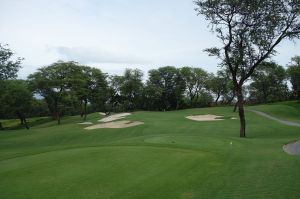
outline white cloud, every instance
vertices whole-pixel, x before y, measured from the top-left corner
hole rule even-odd
[[[71,60],[76,61],[83,64],[97,63],[102,64],[102,63],[119,64],[142,64],[149,63],[149,61],[144,60],[146,59],[139,58],[133,55],[124,53],[116,52],[112,52],[105,50],[97,48],[87,47],[69,47],[61,46],[51,47],[52,46],[48,47],[50,51],[54,51],[58,54],[60,59],[65,60]]]

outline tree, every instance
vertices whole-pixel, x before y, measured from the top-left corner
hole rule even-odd
[[[257,103],[265,103],[279,101],[286,100],[288,96],[288,89],[286,81],[286,77],[287,77],[285,69],[281,66],[273,62],[263,62],[257,69],[252,76],[252,78],[250,78],[254,81],[250,84],[249,89],[250,90],[249,97],[250,101]]]
[[[0,81],[3,80],[10,79],[14,79],[17,77],[17,73],[21,67],[21,61],[23,60],[22,58],[18,58],[15,60],[12,59],[12,58],[14,54],[8,47],[7,49],[7,45],[4,45],[4,46],[0,44]]]
[[[141,108],[142,106],[141,97],[142,99],[143,88],[144,86],[142,81],[143,75],[142,71],[138,69],[133,69],[135,70],[130,69],[126,69],[124,74],[122,83],[120,87],[120,94],[123,96],[126,109],[129,110],[133,110],[137,108]]]
[[[121,88],[123,84],[124,80],[124,77],[122,76],[115,75],[109,77],[109,97],[108,101],[106,105],[106,112],[115,111],[117,112],[122,111],[123,107],[122,106],[124,99],[122,95],[121,94]]]
[[[130,111],[144,107],[143,106],[143,104],[142,99],[144,90],[143,77],[143,72],[138,69],[126,69],[124,73],[124,75],[120,76],[115,75],[110,77],[110,98],[109,103],[112,109],[116,111]]]
[[[28,77],[32,90],[37,94],[43,97],[47,103],[49,109],[54,119],[58,120],[58,124],[60,124],[61,114],[64,107],[64,102],[67,98],[68,95],[72,94],[72,86],[76,85],[80,80],[80,73],[81,69],[76,62],[71,62],[73,61],[67,62],[59,61],[54,63],[49,66],[43,67],[33,74]]]
[[[105,104],[107,101],[109,97],[109,91],[107,77],[108,77],[106,73],[103,73],[100,69],[94,68],[92,68],[92,71],[89,85],[90,93],[91,94],[89,100],[92,106],[93,110],[101,111],[105,111]]]
[[[8,45],[1,45],[0,43],[0,113],[5,114],[6,114],[3,108],[4,108],[4,104],[3,103],[5,99],[4,92],[6,88],[5,85],[6,84],[5,80],[14,79],[17,77],[17,73],[21,67],[21,61],[23,60],[22,58],[18,58],[15,60],[12,59],[14,54],[7,46]],[[2,125],[0,121],[0,128],[2,128]]]
[[[147,110],[156,110],[154,111],[161,110],[159,111],[163,110],[163,106],[161,102],[161,97],[163,92],[163,88],[161,87],[155,86],[158,85],[154,82],[154,78],[153,76],[151,82],[149,79],[146,83],[145,88],[143,94],[143,108]]]
[[[97,109],[103,109],[106,101],[107,95],[106,96],[107,90],[107,86],[106,75],[99,70],[100,69],[93,68],[86,66],[80,66],[81,70],[76,71],[80,73],[76,75],[78,79],[79,80],[73,81],[73,85],[70,87],[72,91],[77,97],[80,102],[81,112],[81,117],[83,117],[85,121],[86,120],[87,114],[87,104],[90,103]]]
[[[224,94],[224,89],[226,89],[226,83],[223,78],[219,75],[215,76],[213,74],[209,76],[211,77],[210,78],[208,82],[208,87],[211,92],[215,95],[215,100],[214,104],[217,105],[218,105],[218,102],[222,94],[223,92]]]
[[[198,101],[201,91],[207,87],[208,73],[202,69],[200,68],[184,67],[180,69],[180,72],[183,80],[186,86],[186,93],[189,99],[189,103],[190,107],[193,107],[193,104]]]
[[[221,65],[230,71],[238,100],[238,106],[240,122],[240,137],[246,137],[246,125],[244,109],[243,85],[251,76],[255,70],[264,60],[268,59],[276,53],[275,49],[282,40],[287,39],[295,39],[300,37],[300,0],[253,0],[249,1],[239,0],[195,0],[197,13],[203,15],[209,20],[213,30],[216,32],[217,36],[221,41],[222,47],[218,48],[217,47],[205,50],[212,56],[217,56],[221,61]]]
[[[228,74],[223,71],[218,71],[216,75],[216,77],[214,74],[210,74],[209,78],[207,81],[207,87],[210,92],[215,95],[215,100],[214,104],[217,105],[218,105],[219,99],[223,98],[222,99],[222,102],[225,103],[231,103],[233,100],[235,96],[235,94],[233,91],[232,85],[230,81],[230,76],[229,78]]]
[[[217,75],[223,82],[222,86],[223,88],[221,92],[222,100],[222,104],[224,104],[231,105],[236,96],[236,95],[233,83],[232,83],[230,71],[226,70],[221,70],[217,72]]]
[[[30,110],[31,105],[33,98],[32,94],[28,88],[28,85],[26,81],[22,80],[5,80],[5,85],[3,90],[2,91],[2,95],[1,104],[2,110],[7,116],[7,117],[15,115],[20,119],[21,125],[25,125],[26,128],[29,129],[29,127],[27,123],[26,116]]]
[[[292,58],[292,61],[290,65],[288,65],[288,70],[287,70],[290,81],[292,85],[294,94],[297,99],[300,100],[300,56],[296,56]]]
[[[152,97],[151,95],[152,100],[153,98],[157,100],[158,101],[152,102],[157,105],[159,110],[170,110],[179,109],[182,99],[183,94],[186,87],[182,77],[179,70],[174,67],[168,66],[166,67],[162,67],[158,69],[152,70],[149,71],[149,79],[147,83],[147,91],[152,90],[153,92]],[[154,96],[155,93],[158,96]]]

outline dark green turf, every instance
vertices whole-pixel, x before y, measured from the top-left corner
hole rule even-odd
[[[223,121],[209,122],[199,122],[187,120],[184,116],[209,113],[227,117],[238,116],[232,112],[232,107],[218,108],[197,109],[167,112],[137,112],[128,118],[132,120],[145,121],[144,125],[123,129],[101,129],[89,131],[83,130],[84,126],[76,124],[82,120],[78,117],[70,117],[63,119],[61,126],[57,126],[54,122],[38,125],[28,130],[1,131],[0,136],[0,199],[15,199],[24,198],[29,199],[66,198],[78,199],[111,198],[161,199],[218,198],[270,198],[275,199],[290,198],[300,198],[300,156],[288,156],[282,150],[282,145],[291,141],[300,139],[300,128],[285,126],[247,111],[247,139],[239,139],[239,121],[227,119]],[[93,114],[88,117],[88,121],[96,122],[100,118],[99,114]],[[297,115],[291,115],[290,118],[297,120]],[[274,109],[273,105],[268,105],[269,109]]]

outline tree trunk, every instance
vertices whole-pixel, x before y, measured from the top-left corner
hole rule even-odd
[[[29,127],[25,117],[21,112],[17,111],[17,116],[19,117],[21,125],[25,125],[26,129],[29,129]]]
[[[17,114],[19,115],[20,123],[22,125],[24,125],[24,121],[21,115]]]
[[[236,112],[238,104],[238,102],[236,102],[234,108],[233,112]]]
[[[227,102],[228,105],[231,105],[233,100],[234,100],[235,96],[235,93],[233,93],[231,97]]]
[[[54,110],[52,105],[53,105],[47,97],[45,97],[45,100],[50,113],[52,115],[52,119],[55,120],[56,119],[56,115],[55,110]]]
[[[87,100],[85,100],[84,103],[84,120],[86,120],[87,114]]]
[[[25,117],[23,117],[23,119],[26,129],[30,129],[29,128],[27,121]]]
[[[190,96],[190,107],[193,107],[193,97]]]
[[[58,103],[56,99],[54,104],[55,108],[55,113],[56,115],[55,116],[59,126],[60,124],[60,115],[58,105]]]
[[[220,94],[218,92],[217,97],[215,101],[215,105],[217,106],[218,105],[218,101],[220,97]]]
[[[23,117],[22,116],[20,112],[18,111],[16,111],[16,114],[20,121],[20,124],[23,125],[24,125]]]
[[[190,107],[193,107],[195,97],[195,93],[194,95],[191,91],[189,95],[190,97]]]
[[[243,88],[239,87],[237,89],[237,96],[238,100],[237,104],[239,112],[240,124],[240,136],[241,138],[245,138],[246,137],[246,133],[245,128],[246,130],[246,125],[244,109],[244,100],[243,96],[242,89]]]
[[[61,120],[60,115],[58,110],[57,113],[57,121],[59,126],[61,122],[59,121]]]
[[[83,101],[84,100],[80,100],[81,114],[81,118],[83,118],[84,114]]]

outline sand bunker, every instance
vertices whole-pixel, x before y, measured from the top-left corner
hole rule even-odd
[[[119,114],[115,114],[104,118],[98,121],[103,122],[110,122],[122,119],[123,119],[127,116],[132,114],[130,113],[123,113]]]
[[[126,128],[135,126],[144,124],[144,122],[135,121],[131,121],[126,120],[122,121],[109,122],[95,125],[85,128],[87,130],[99,129],[104,128]]]
[[[79,123],[77,124],[84,125],[92,125],[94,123],[90,122],[82,122],[84,123]]]
[[[203,115],[187,116],[186,118],[191,120],[198,121],[218,121],[223,120],[225,119],[221,119],[219,118],[223,116],[212,115],[208,114],[209,115]]]
[[[296,141],[298,142],[292,142],[294,143],[287,144],[283,146],[283,150],[287,153],[291,155],[300,155],[300,141]]]

